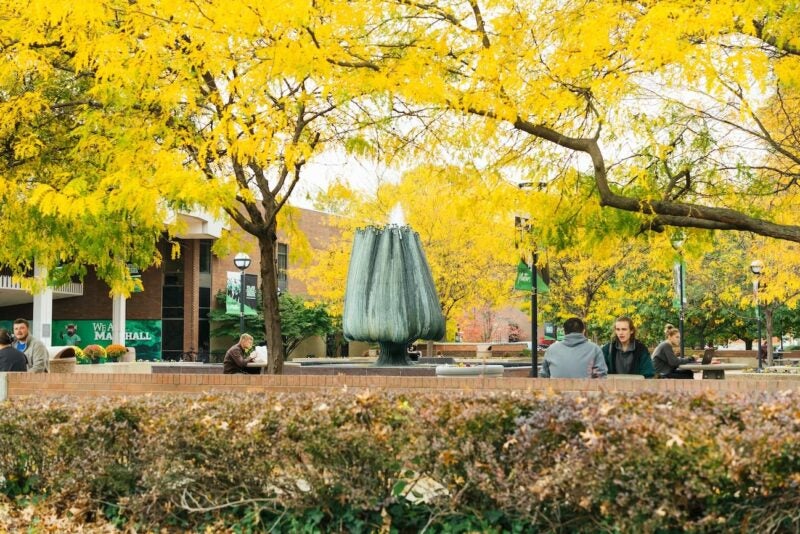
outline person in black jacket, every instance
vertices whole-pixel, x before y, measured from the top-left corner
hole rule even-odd
[[[691,357],[683,358],[675,355],[676,349],[680,354],[680,330],[671,324],[665,325],[665,340],[655,348],[652,357],[655,369],[659,376],[663,378],[684,379],[693,379],[693,372],[689,370],[679,370],[678,367],[684,364],[695,363],[695,359]]]
[[[27,360],[25,354],[12,346],[13,340],[7,329],[0,329],[0,372],[27,372]]]
[[[639,374],[647,378],[654,378],[655,372],[647,346],[635,339],[635,329],[632,319],[626,315],[616,318],[614,325],[614,334],[610,343],[603,346],[602,350],[608,369],[608,374]]]

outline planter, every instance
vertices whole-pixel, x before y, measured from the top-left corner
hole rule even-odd
[[[77,365],[75,347],[69,346],[62,346],[60,347],[51,347],[49,350],[50,354],[49,369],[51,373],[74,373],[76,365]]]
[[[50,373],[57,373],[61,374],[66,373],[74,373],[76,369],[77,362],[75,356],[70,358],[62,358],[52,359],[50,362]]]
[[[124,362],[135,362],[136,360],[136,349],[133,347],[126,347],[127,351],[122,357],[121,361]]]
[[[476,377],[480,376],[497,377],[503,376],[504,368],[502,365],[475,365],[471,366],[443,365],[438,365],[436,368],[436,376],[455,377]]]

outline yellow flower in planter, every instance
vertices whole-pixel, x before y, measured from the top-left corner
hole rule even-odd
[[[74,346],[73,347],[75,351],[76,362],[79,364],[91,364],[91,359],[85,355],[84,351],[80,347]]]
[[[101,358],[104,363],[105,362],[106,354],[106,350],[101,346],[96,344],[92,344],[85,347],[83,350],[84,355],[94,363],[101,363]]]
[[[106,353],[107,357],[110,361],[117,361],[123,356],[127,353],[126,347],[119,344],[111,344],[105,348]]]

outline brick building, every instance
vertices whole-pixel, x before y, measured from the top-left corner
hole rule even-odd
[[[211,248],[215,239],[219,238],[223,229],[219,223],[200,213],[180,214],[186,230],[175,238],[181,250],[178,259],[171,259],[170,244],[165,241],[160,244],[163,262],[140,273],[144,291],[133,294],[127,299],[109,297],[109,286],[98,279],[91,268],[82,281],[57,288],[48,288],[43,294],[32,296],[13,283],[9,274],[0,272],[0,326],[9,328],[15,318],[22,317],[32,320],[32,334],[52,346],[69,344],[73,331],[81,340],[74,343],[83,346],[95,342],[106,345],[114,339],[125,339],[124,345],[136,347],[138,358],[155,359],[178,359],[183,352],[223,348],[230,343],[229,339],[211,339],[208,312],[217,305],[215,297],[218,292],[226,290],[230,272],[239,277],[240,272],[233,263],[233,255],[219,258],[213,254]],[[322,248],[339,231],[329,223],[331,215],[294,207],[293,221],[299,231],[307,237],[312,250]],[[289,257],[290,244],[285,233],[279,230],[276,262],[279,268],[279,288],[292,294],[305,295],[305,284],[288,276],[292,266]],[[245,234],[243,240],[253,263],[244,271],[248,279],[257,287],[260,268],[256,240]],[[310,339],[297,349],[304,354],[325,355],[325,340]]]

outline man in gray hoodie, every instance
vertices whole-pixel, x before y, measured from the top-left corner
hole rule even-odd
[[[588,340],[585,336],[585,324],[581,319],[574,317],[565,321],[564,326],[565,336],[563,340],[552,344],[546,351],[540,376],[544,378],[605,378],[607,374],[607,366],[601,348],[596,344]]]

